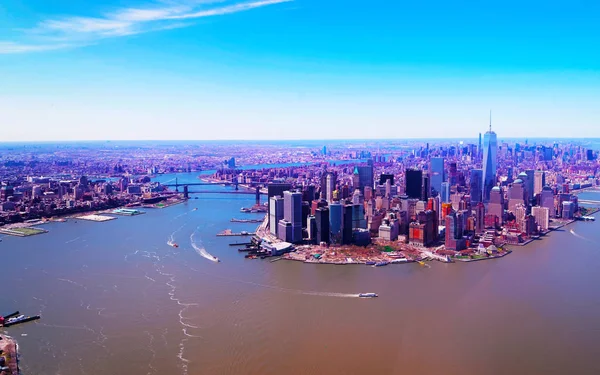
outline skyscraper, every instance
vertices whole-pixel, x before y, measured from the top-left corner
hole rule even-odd
[[[280,220],[284,218],[284,199],[278,196],[269,198],[269,213],[270,231],[273,235],[278,236],[278,224]]]
[[[329,238],[331,243],[336,244],[342,244],[343,207],[340,203],[334,203],[329,205],[329,224],[330,234]]]
[[[358,188],[364,193],[364,189],[366,186],[373,187],[374,183],[373,160],[372,162],[371,158],[366,166],[359,166],[355,167],[355,173],[358,172],[358,178],[359,184]]]
[[[541,194],[542,190],[546,183],[545,182],[545,172],[540,170],[534,172],[534,195]]]
[[[490,192],[496,183],[497,163],[497,149],[498,149],[496,133],[491,130],[491,112],[490,110],[490,120],[489,131],[485,133],[484,137],[483,152],[483,200],[488,203],[490,199]]]
[[[315,215],[317,231],[316,238],[318,244],[322,243],[320,242],[328,243],[330,242],[329,215],[329,209],[325,207],[322,207],[315,210]]]
[[[445,179],[444,159],[440,157],[431,158],[430,165],[430,180],[431,188],[435,190],[439,194],[441,191],[441,186]]]
[[[449,182],[443,182],[440,194],[441,201],[444,203],[446,203],[450,202],[450,186]]]
[[[499,225],[503,225],[504,215],[504,197],[501,189],[498,185],[492,188],[490,195],[490,201],[488,205],[488,213],[497,216]]]
[[[283,195],[284,195],[284,220],[292,224],[292,237],[290,242],[295,243],[302,241],[302,193],[296,192],[285,191]]]
[[[405,191],[409,198],[420,199],[422,191],[422,170],[406,170],[406,174],[405,179],[406,187]]]
[[[330,203],[334,201],[333,193],[336,187],[336,175],[332,173],[328,173],[326,176],[325,181],[325,199]]]
[[[483,170],[479,169],[472,169],[470,177],[470,192],[471,206],[474,207],[480,202],[482,202],[482,188],[483,174]]]

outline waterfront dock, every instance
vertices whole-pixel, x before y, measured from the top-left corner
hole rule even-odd
[[[231,231],[233,230],[229,229],[227,229],[217,234],[216,236],[220,237],[229,236],[251,236],[256,234],[253,232],[248,232],[244,231],[237,233]]]
[[[78,216],[77,219],[98,222],[104,222],[114,220],[117,218],[115,217],[95,214],[92,214],[88,215]]]
[[[240,219],[232,218],[230,221],[234,223],[262,223],[263,221],[263,219]]]

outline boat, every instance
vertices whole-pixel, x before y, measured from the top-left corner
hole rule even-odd
[[[248,208],[242,208],[241,207],[240,212],[245,213],[249,213],[252,211]]]
[[[173,242],[172,247],[177,248],[180,246],[176,243],[174,243]]]
[[[214,261],[217,262],[221,262],[221,260],[219,258],[215,257],[214,256]]]
[[[8,321],[4,323],[4,327],[8,327],[14,325],[31,321],[35,320],[40,319],[39,315],[32,316],[28,316],[20,315],[19,317],[11,319]]]
[[[198,209],[199,208],[195,208],[191,211],[197,211]]]
[[[367,265],[374,265],[377,263],[374,261],[368,261],[364,263]]]
[[[390,263],[386,261],[381,261],[383,262],[379,262],[374,265],[375,267],[379,267],[388,265]]]
[[[375,293],[360,293],[359,296],[361,298],[374,298],[379,296]]]
[[[417,261],[421,266],[425,266],[426,264],[422,261]]]

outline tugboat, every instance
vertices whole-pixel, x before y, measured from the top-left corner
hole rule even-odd
[[[172,247],[177,248],[180,246],[176,243],[174,243],[173,242]]]
[[[360,293],[359,296],[361,298],[374,298],[379,296],[375,293]]]

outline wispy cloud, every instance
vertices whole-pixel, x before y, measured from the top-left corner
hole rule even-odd
[[[0,54],[23,53],[45,51],[87,45],[101,39],[120,37],[162,30],[185,27],[193,25],[193,20],[205,17],[225,15],[281,3],[290,2],[294,0],[258,0],[226,4],[230,0],[191,0],[167,1],[163,0],[159,3],[149,4],[145,7],[127,8],[116,9],[112,12],[95,17],[70,16],[54,19],[44,20],[32,29],[26,31],[18,40],[8,41],[0,41]]]

